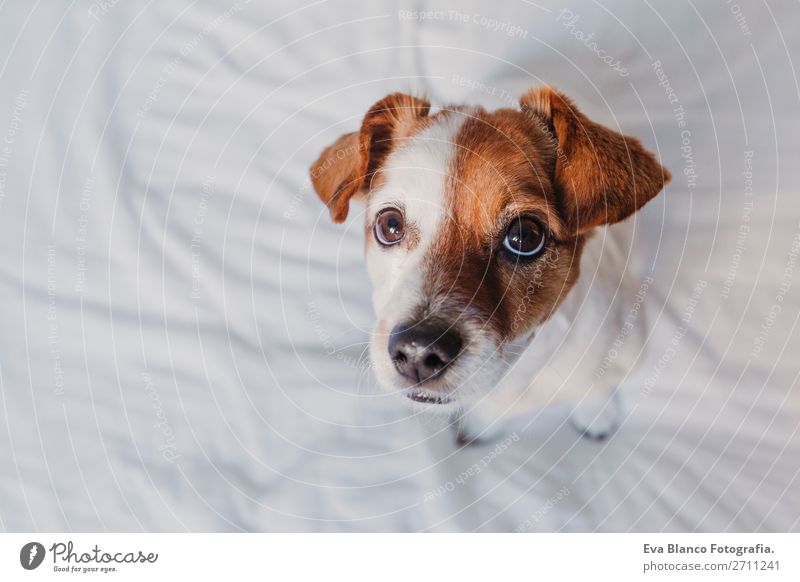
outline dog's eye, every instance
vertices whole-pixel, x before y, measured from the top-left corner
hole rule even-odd
[[[386,246],[394,245],[403,239],[405,232],[405,228],[403,215],[397,208],[388,208],[381,211],[378,215],[375,222],[375,236],[377,240],[381,245]]]
[[[542,252],[545,246],[546,240],[546,234],[544,228],[537,221],[532,218],[523,216],[515,219],[507,229],[503,242],[503,247],[513,255],[521,258],[530,259],[534,258]]]

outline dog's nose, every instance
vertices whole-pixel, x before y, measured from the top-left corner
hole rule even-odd
[[[395,327],[391,332],[388,344],[388,350],[393,362],[400,374],[418,383],[424,382],[441,374],[444,369],[458,356],[462,346],[462,339],[456,331],[445,325],[424,322],[415,324],[406,325],[402,324]]]

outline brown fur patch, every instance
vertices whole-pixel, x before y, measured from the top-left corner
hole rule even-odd
[[[310,172],[312,183],[320,198],[327,204],[334,222],[343,222],[347,217],[350,200],[364,188],[370,189],[378,184],[373,182],[377,172],[395,145],[396,141],[406,139],[417,131],[428,114],[430,106],[427,101],[402,93],[394,93],[374,104],[364,117],[359,132],[346,134],[326,149],[311,167]]]
[[[582,238],[568,231],[558,211],[551,178],[555,154],[545,129],[519,111],[503,109],[492,113],[477,108],[460,112],[469,116],[455,139],[456,151],[450,168],[444,224],[427,261],[427,293],[446,297],[454,318],[465,312],[476,314],[481,322],[502,339],[515,335],[545,320],[561,301],[577,276],[576,252],[582,247]],[[498,250],[508,226],[519,215],[534,215],[551,232],[549,249],[540,257],[530,262],[517,261]]]
[[[563,94],[546,86],[530,90],[520,99],[523,110],[541,118],[551,129],[557,142],[557,150],[554,179],[558,189],[565,219],[575,232],[581,233],[599,225],[615,223],[628,217],[657,195],[671,179],[670,172],[658,163],[655,157],[641,145],[638,139],[620,134],[590,120]]]

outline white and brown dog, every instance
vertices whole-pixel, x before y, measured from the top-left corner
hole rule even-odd
[[[562,93],[543,86],[523,94],[520,108],[489,112],[480,107],[450,106],[431,114],[429,102],[400,92],[385,97],[367,112],[359,131],[345,135],[327,148],[311,168],[312,183],[337,223],[346,219],[352,198],[365,200],[366,255],[377,319],[370,352],[381,386],[404,394],[413,407],[457,418],[462,438],[489,438],[509,429],[520,430],[531,417],[525,413],[567,398],[575,403],[573,422],[589,436],[606,436],[618,422],[614,391],[634,362],[643,341],[632,341],[635,335],[622,298],[631,299],[629,277],[622,275],[628,250],[607,235],[606,225],[624,220],[653,198],[671,178],[669,172],[637,141],[590,121]]]

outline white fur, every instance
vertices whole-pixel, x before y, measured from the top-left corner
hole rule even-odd
[[[453,142],[465,119],[459,115],[450,115],[441,122],[430,126],[392,152],[382,170],[386,178],[383,187],[370,193],[365,220],[370,223],[379,211],[388,206],[402,206],[407,230],[419,239],[412,250],[404,242],[384,249],[372,241],[367,246],[367,268],[373,284],[373,303],[378,319],[378,328],[388,332],[396,325],[405,322],[422,300],[421,291],[423,273],[420,264],[435,239],[445,215],[445,182],[455,149]],[[397,383],[397,375],[386,352],[386,334],[374,334],[371,353],[379,381],[387,388]]]

